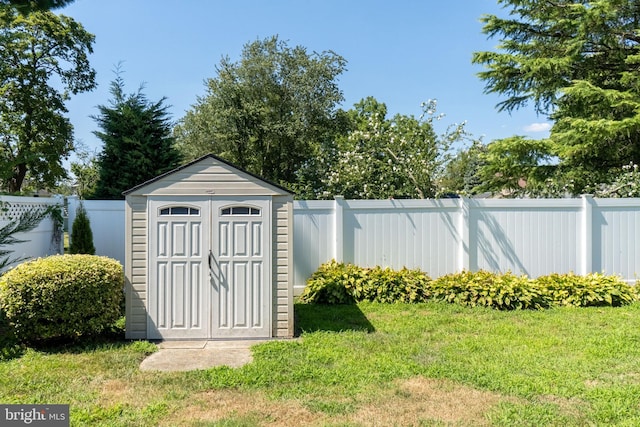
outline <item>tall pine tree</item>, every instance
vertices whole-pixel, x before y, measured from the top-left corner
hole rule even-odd
[[[93,235],[90,223],[90,220],[84,207],[81,203],[77,210],[75,219],[72,225],[72,229],[69,252],[72,254],[86,254],[95,255],[95,247],[93,241]]]
[[[111,93],[113,98],[108,106],[103,105],[97,106],[100,112],[99,116],[93,116],[101,130],[93,133],[104,142],[103,150],[98,158],[99,178],[93,198],[108,199],[124,199],[122,192],[179,166],[181,162],[181,156],[174,146],[174,140],[172,136],[171,123],[164,98],[157,102],[150,102],[140,89],[136,92],[128,95],[124,93],[124,82],[118,71],[117,77],[111,84]]]
[[[531,103],[537,110],[554,122],[548,143],[538,143],[519,138],[510,138],[502,141],[494,151],[494,159],[502,162],[505,156],[498,151],[522,154],[513,158],[525,160],[518,177],[527,181],[527,188],[531,190],[531,160],[538,156],[542,161],[539,170],[549,169],[549,159],[557,159],[557,167],[551,180],[561,191],[576,194],[595,191],[625,175],[625,167],[640,164],[640,0],[498,0],[508,13],[483,16],[484,32],[489,36],[501,39],[496,51],[475,52],[472,62],[485,66],[479,76],[485,83],[486,92],[500,94],[506,98],[496,107],[509,112]],[[505,174],[496,175],[494,170],[487,170],[485,176],[502,179]],[[549,186],[546,179],[541,188],[546,192]],[[525,153],[527,148],[534,148],[533,152]],[[502,165],[488,165],[500,169]]]

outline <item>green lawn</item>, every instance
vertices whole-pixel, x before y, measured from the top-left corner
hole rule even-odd
[[[296,305],[297,326],[301,331],[299,340],[271,342],[254,347],[254,362],[240,369],[221,368],[185,373],[158,373],[138,371],[139,362],[156,347],[147,343],[102,341],[82,346],[35,349],[5,344],[0,355],[0,403],[70,403],[72,425],[139,426],[151,425],[174,426],[332,425],[339,426],[374,425],[471,426],[475,425],[526,426],[640,425],[640,304],[619,308],[580,308],[508,312],[433,303],[410,305],[387,305],[363,303],[351,306],[318,306]]]

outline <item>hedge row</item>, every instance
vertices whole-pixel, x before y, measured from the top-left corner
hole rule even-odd
[[[322,304],[343,304],[363,301],[386,302],[424,302],[429,300],[444,301],[467,306],[484,306],[502,310],[525,309],[540,309],[561,306],[618,306],[628,304],[638,299],[637,288],[626,283],[616,276],[610,276],[594,273],[583,276],[572,274],[552,274],[534,279],[509,273],[499,274],[486,271],[471,272],[467,271],[446,275],[433,280],[421,270],[402,269],[398,271],[385,268],[364,268],[332,261],[323,265],[310,277],[300,302]]]

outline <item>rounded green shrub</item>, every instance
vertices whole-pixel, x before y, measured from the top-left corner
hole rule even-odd
[[[4,312],[18,339],[29,342],[52,339],[75,339],[80,336],[99,333],[108,328],[121,316],[121,302],[123,298],[123,268],[118,261],[105,257],[90,255],[58,255],[22,263],[0,277],[0,310]]]

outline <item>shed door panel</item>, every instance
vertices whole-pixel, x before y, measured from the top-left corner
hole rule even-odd
[[[244,208],[235,212],[231,209],[224,210],[231,203],[222,201],[215,201],[212,210],[214,220],[213,247],[214,269],[212,273],[213,305],[215,311],[213,315],[212,333],[213,337],[269,337],[271,333],[271,309],[269,240],[270,208],[268,201],[251,201],[247,203],[255,208],[244,213]]]
[[[150,254],[150,272],[148,292],[148,307],[149,311],[148,334],[149,339],[184,338],[208,338],[209,334],[208,308],[206,304],[209,295],[205,285],[207,244],[206,239],[209,219],[208,202],[190,200],[186,205],[197,208],[197,216],[192,209],[185,214],[160,214],[161,208],[167,205],[166,201],[152,200],[149,206],[149,214],[152,222],[149,248]]]

